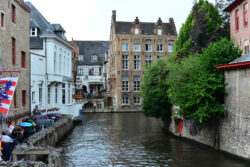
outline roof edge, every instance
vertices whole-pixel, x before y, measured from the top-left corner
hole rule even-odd
[[[15,0],[23,9],[30,13],[31,12],[31,8],[27,5],[25,4],[23,0]]]
[[[217,69],[229,69],[233,68],[246,67],[250,67],[250,61],[246,62],[240,63],[229,64],[221,65],[216,66]]]
[[[226,12],[231,12],[235,7],[236,6],[239,4],[243,1],[245,0],[234,0],[233,2],[226,7],[223,11]]]

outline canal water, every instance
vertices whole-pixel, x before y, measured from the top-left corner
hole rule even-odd
[[[249,167],[250,165],[243,161],[232,157],[202,145],[170,136],[162,132],[160,121],[156,119],[146,117],[139,113],[98,113],[94,114],[85,114],[83,123],[75,127],[73,131],[60,145],[63,149],[63,162],[65,167],[114,167],[158,167],[156,166],[163,167]]]

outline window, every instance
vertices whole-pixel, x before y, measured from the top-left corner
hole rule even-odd
[[[25,64],[26,56],[25,52],[22,51],[21,54],[21,67],[24,68],[25,68]]]
[[[65,84],[62,84],[62,104],[65,104]]]
[[[50,99],[51,99],[50,95],[51,97],[50,90],[50,86],[48,86],[48,104],[52,103],[51,102]]]
[[[89,69],[89,74],[90,76],[94,76],[94,68],[92,67],[90,68]]]
[[[102,104],[97,104],[97,109],[102,109]]]
[[[57,52],[57,48],[55,46],[54,57],[54,73],[56,73],[56,66],[57,68],[56,64]]]
[[[129,56],[127,55],[122,55],[122,70],[128,70],[129,68]]]
[[[235,12],[235,31],[238,31],[239,29],[239,12],[238,8]]]
[[[70,83],[68,83],[68,104],[72,103],[71,102],[71,95],[70,91],[71,87]]]
[[[158,35],[162,35],[162,30],[160,29],[158,29],[157,32]]]
[[[55,88],[55,104],[59,103],[58,102],[58,85],[56,83]]]
[[[17,108],[17,104],[16,91],[14,93],[14,108]]]
[[[163,52],[163,45],[161,44],[157,44],[157,52]]]
[[[83,55],[79,55],[79,60],[82,61],[83,61]]]
[[[146,67],[147,67],[151,66],[152,60],[152,56],[150,55],[146,55],[145,57],[145,61]]]
[[[135,35],[138,35],[139,33],[139,29],[137,28],[135,28]]]
[[[134,69],[136,70],[140,70],[140,63],[141,65],[140,61],[141,63],[140,59],[140,55],[134,55]]]
[[[31,98],[33,104],[34,103],[36,102],[35,97],[35,92],[32,92],[32,98],[31,96],[32,100]]]
[[[243,16],[244,26],[245,28],[248,24],[248,3],[245,3],[243,6]]]
[[[34,28],[34,27],[30,29],[30,36],[37,36],[37,28]]]
[[[26,90],[22,90],[22,106],[25,107],[26,103]]]
[[[92,61],[97,61],[97,55],[93,55],[92,57]]]
[[[136,92],[140,91],[140,76],[135,76],[134,79],[134,91]]]
[[[249,45],[246,45],[245,48],[245,54],[249,53]]]
[[[41,105],[43,101],[42,100],[42,95],[43,97],[42,92],[42,84],[40,84],[39,87],[39,105]]]
[[[140,52],[140,44],[136,44],[138,43],[134,44],[134,51],[136,52]]]
[[[62,70],[62,50],[60,48],[59,59],[59,74],[61,74]]]
[[[145,44],[145,50],[148,52],[152,52],[152,44]]]
[[[129,90],[129,78],[127,77],[122,77],[122,91],[124,92],[128,92]]]
[[[128,43],[122,43],[122,51],[128,51],[129,49]]]
[[[174,45],[172,44],[168,44],[168,52],[171,53],[172,53],[174,49]]]
[[[16,18],[15,19],[16,15],[15,17],[16,13],[15,9],[16,9],[14,5],[12,5],[11,15],[12,13],[11,18],[12,22],[15,23],[17,21],[15,20]]]
[[[129,97],[127,96],[122,96],[122,104],[125,105],[129,105]]]
[[[140,96],[134,96],[134,104],[136,105],[140,105],[141,103]]]
[[[99,67],[99,74],[101,77],[102,73],[102,67]]]
[[[15,65],[15,64],[16,52],[15,54],[16,50],[16,42],[15,38],[12,38],[12,64]]]
[[[5,24],[4,19],[4,13],[1,13],[1,26],[3,29],[4,26],[4,22]]]
[[[77,69],[77,75],[82,76],[83,76],[83,67],[82,66],[78,66]]]

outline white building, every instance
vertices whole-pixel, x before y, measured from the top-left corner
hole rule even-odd
[[[76,64],[77,68],[76,81],[76,94],[82,94],[84,99],[90,99],[88,98],[95,99],[100,99],[95,102],[91,101],[94,103],[89,105],[93,105],[93,107],[88,107],[93,109],[93,111],[99,111],[103,110],[104,104],[104,99],[102,91],[105,91],[107,87],[106,86],[107,84],[106,71],[107,56],[109,48],[109,42],[107,41],[74,41],[76,42],[79,49],[79,53],[78,60]]]
[[[72,52],[73,46],[67,42],[65,35],[65,31],[60,24],[50,24],[41,14],[29,1],[25,3],[31,8],[30,31],[30,39],[31,73],[31,112],[36,108],[41,110],[44,109],[48,110],[54,108],[59,108],[59,113],[67,114],[78,115],[81,106],[77,106],[73,104],[72,93],[73,88],[72,67]]]

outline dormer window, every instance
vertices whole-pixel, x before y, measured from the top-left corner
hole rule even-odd
[[[137,28],[135,28],[135,35],[138,35],[139,33],[139,29]]]
[[[83,55],[79,55],[79,61],[83,61]]]
[[[158,35],[162,35],[162,30],[160,29],[158,29],[157,32]]]
[[[92,56],[92,61],[97,61],[97,56],[95,55]]]
[[[30,36],[37,36],[37,28],[34,28],[34,27],[30,29]]]

